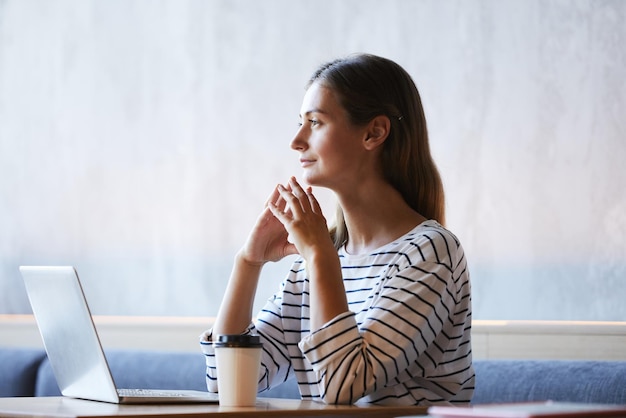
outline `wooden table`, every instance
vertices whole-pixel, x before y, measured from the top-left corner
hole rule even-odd
[[[426,407],[394,406],[327,405],[315,402],[286,399],[259,398],[255,407],[222,407],[217,404],[192,404],[144,405],[121,405],[75,399],[63,397],[17,397],[15,398],[0,398],[0,417],[49,417],[72,418],[111,417],[195,417],[211,415],[217,415],[225,417],[267,417],[284,416],[312,417],[323,416],[346,417],[350,416],[369,417],[389,417],[426,415]]]

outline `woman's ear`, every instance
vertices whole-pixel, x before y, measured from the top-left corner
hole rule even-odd
[[[367,149],[374,149],[379,146],[383,144],[389,134],[391,125],[390,119],[384,115],[379,115],[370,121],[368,125],[367,138],[365,138],[364,144]]]

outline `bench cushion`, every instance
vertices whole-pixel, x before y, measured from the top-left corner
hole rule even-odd
[[[43,350],[18,348],[0,348],[1,352],[0,371],[0,397],[35,396],[35,387],[38,369],[45,357]]]
[[[474,365],[477,376],[472,404],[511,402],[542,401],[546,400],[594,403],[626,404],[626,362],[612,361],[531,360],[475,360]]]
[[[106,350],[106,356],[111,372],[118,388],[172,389],[185,389],[206,391],[204,357],[202,353],[178,352],[155,352],[124,350]],[[42,364],[37,379],[36,396],[60,396],[60,391],[48,360],[46,359]]]

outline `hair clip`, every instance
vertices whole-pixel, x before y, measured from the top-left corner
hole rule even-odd
[[[403,120],[403,116],[402,115],[398,117],[397,120],[399,121]]]

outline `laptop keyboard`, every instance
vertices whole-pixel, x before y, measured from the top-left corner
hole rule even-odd
[[[155,389],[118,389],[117,391],[119,396],[128,397],[184,397],[195,396],[190,393],[181,392],[177,391],[166,391]]]

